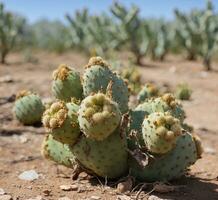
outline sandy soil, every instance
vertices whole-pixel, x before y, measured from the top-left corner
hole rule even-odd
[[[59,55],[43,53],[36,53],[35,55],[39,60],[39,64],[24,63],[21,56],[16,54],[9,56],[9,65],[0,65],[0,78],[9,75],[13,82],[7,83],[0,82],[0,187],[14,199],[53,199],[75,199],[119,199],[123,200],[134,199],[137,191],[127,195],[117,193],[116,187],[112,187],[104,186],[105,180],[89,179],[85,176],[81,176],[76,182],[71,179],[72,170],[55,164],[42,158],[40,152],[40,146],[44,135],[44,131],[42,127],[24,127],[14,120],[12,112],[13,100],[13,96],[19,89],[31,89],[39,93],[44,99],[51,97],[51,74],[58,64],[63,63],[69,64],[76,67],[81,71],[89,59],[76,53],[68,53],[64,55]],[[151,192],[153,186],[149,185],[139,194],[138,199],[146,199],[152,194],[164,199],[189,200],[218,200],[218,122],[218,71],[218,64],[214,63],[215,72],[206,73],[202,71],[202,65],[198,62],[191,62],[185,61],[181,58],[171,56],[163,63],[145,60],[145,63],[149,66],[140,68],[142,73],[144,82],[153,81],[160,85],[167,84],[174,88],[177,83],[186,82],[192,87],[193,93],[191,101],[183,102],[187,115],[187,121],[195,127],[195,131],[199,134],[202,139],[205,152],[202,157],[191,169],[187,176],[170,183],[174,186],[183,186],[181,187],[176,187],[176,191],[164,193]],[[26,170],[30,170],[33,169],[40,175],[38,179],[30,182],[18,179],[19,174]],[[60,189],[60,185],[68,185],[72,184],[77,186],[76,191],[64,191]],[[119,59],[126,61],[125,55],[121,55]],[[4,198],[0,193],[0,199]]]

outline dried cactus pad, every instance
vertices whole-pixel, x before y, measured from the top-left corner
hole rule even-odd
[[[166,113],[157,112],[151,114],[147,117],[144,120],[142,129],[143,137],[146,147],[147,148],[149,152],[159,154],[164,154],[168,152],[173,148],[175,147],[177,138],[181,135],[182,131],[179,120]]]
[[[128,111],[128,88],[123,79],[121,78],[110,70],[107,64],[102,58],[98,57],[93,57],[95,58],[91,58],[83,76],[83,88],[84,96],[88,96],[91,94],[99,92],[111,94],[111,99],[117,103],[122,114]]]
[[[72,69],[66,65],[65,64],[61,64],[53,73],[52,91],[54,95],[57,99],[62,100],[68,102],[73,98],[78,99],[78,100],[82,99],[82,92],[83,94],[82,88],[82,84],[81,82],[79,73]]]
[[[40,98],[37,94],[32,93],[29,91],[22,91],[17,94],[15,104],[13,108],[13,111],[18,121],[19,121],[24,124],[29,125],[31,125],[37,123],[41,121],[41,118],[45,108]]]
[[[130,158],[130,162],[129,162],[131,174],[139,180],[142,181],[150,181],[148,182],[157,181],[169,181],[171,180],[179,177],[185,173],[188,167],[195,163],[198,158],[196,145],[191,134],[187,133],[180,135],[176,143],[176,147],[164,156],[155,156],[155,154],[153,159],[149,161],[148,165],[144,167],[140,166],[134,158]]]
[[[45,158],[49,159],[59,164],[61,164],[71,168],[73,168],[76,163],[76,161],[75,157],[70,149],[68,144],[64,144],[54,139],[52,135],[51,136],[50,134],[45,136],[42,146],[42,151],[41,149],[42,154]]]
[[[111,100],[105,95],[102,93],[96,93],[98,94],[91,95],[85,98],[82,102],[80,106],[80,108],[78,112],[78,116],[79,124],[81,129],[87,137],[97,140],[102,140],[106,138],[111,134],[114,132],[114,131],[118,126],[120,122],[121,116],[117,103],[116,103]]]
[[[128,156],[126,149],[127,148],[126,143],[126,138],[120,134],[118,128],[115,132],[105,139],[101,141],[97,141],[90,138],[88,138],[83,135],[80,139],[76,144],[72,146],[72,150],[78,161],[86,168],[90,171],[90,170],[95,174],[101,177],[108,178],[117,178],[127,174],[128,166],[127,162]]]
[[[80,133],[80,131],[78,121],[77,113],[79,106],[73,103],[67,103],[67,104],[62,101],[59,101],[54,103],[44,112],[42,120],[43,124],[46,129],[47,132],[52,134],[53,137],[60,142],[68,144],[72,144],[75,143]]]

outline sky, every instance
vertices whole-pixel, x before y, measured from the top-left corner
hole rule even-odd
[[[94,14],[98,14],[102,12],[109,12],[109,9],[114,0],[0,0],[0,2],[4,2],[6,10],[13,11],[27,17],[29,22],[33,23],[38,20],[46,18],[50,20],[60,20],[64,22],[66,13],[73,14],[76,10],[81,9],[85,7],[89,9],[90,13]],[[187,12],[193,8],[204,8],[206,0],[119,0],[118,2],[122,3],[128,7],[133,3],[140,8],[140,15],[147,17],[152,17],[168,19],[173,19],[173,11],[176,7],[182,11]],[[218,0],[212,0],[216,10],[217,12],[218,6]]]

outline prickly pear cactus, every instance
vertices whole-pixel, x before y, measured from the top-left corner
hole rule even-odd
[[[117,178],[121,176],[126,174],[128,170],[128,163],[127,165],[128,155],[126,149],[127,148],[126,141],[126,137],[119,132],[119,128],[115,132],[105,139],[101,141],[94,140],[90,138],[88,138],[83,135],[77,143],[73,147],[72,145],[72,150],[78,161],[86,168],[91,171],[95,174],[101,177],[113,178]]]
[[[118,107],[117,103],[116,103],[111,100],[105,95],[102,93],[97,93],[97,94],[86,97],[82,102],[80,106],[80,108],[78,112],[78,118],[79,124],[81,129],[87,137],[97,140],[102,140],[108,137],[118,126],[120,122],[121,118],[121,114]]]
[[[80,134],[80,132],[78,120],[77,113],[79,106],[73,103],[69,103],[65,104],[63,101],[59,101],[54,103],[44,112],[42,120],[43,124],[46,129],[47,132],[51,134],[54,138],[60,142],[68,144],[74,144],[77,140]]]
[[[109,68],[107,63],[100,57],[92,57],[89,61],[87,67],[83,76],[83,86],[84,96],[87,96],[93,93],[102,92],[102,93],[106,93],[111,96],[111,99],[118,103],[119,108],[122,114],[128,111],[128,88],[126,84],[121,77],[120,77],[112,72]]]
[[[185,133],[178,137],[178,139],[175,148],[168,153],[166,155],[162,156],[153,155],[147,166],[144,167],[140,166],[134,158],[130,158],[129,164],[130,166],[130,170],[131,174],[139,180],[142,181],[150,181],[148,182],[157,181],[168,181],[179,177],[185,174],[186,171],[188,167],[195,163],[199,156],[200,152],[198,152],[197,147],[193,138],[189,133]]]
[[[37,94],[31,93],[30,91],[26,91],[25,90],[21,91],[17,94],[15,104],[13,108],[13,111],[17,119],[17,120],[26,125],[32,125],[41,121],[41,118],[45,108],[40,98]]]
[[[140,103],[145,101],[147,99],[153,97],[157,97],[159,92],[157,87],[153,84],[146,84],[139,93],[137,97],[137,98]]]
[[[175,95],[176,97],[181,100],[189,100],[191,97],[192,91],[187,84],[179,84],[179,86],[178,84],[176,88]]]
[[[152,153],[159,154],[164,154],[168,152],[175,147],[177,138],[181,135],[182,131],[179,120],[166,113],[161,113],[156,112],[151,114],[146,118],[144,119],[142,129],[143,137],[145,145],[148,151]]]
[[[54,139],[52,135],[49,134],[45,136],[42,146],[42,148],[41,152],[44,157],[53,161],[59,164],[61,164],[71,168],[73,168],[76,163],[75,157],[70,149],[68,144],[64,144]]]
[[[65,64],[61,64],[58,68],[58,69],[53,72],[53,79],[52,88],[52,92],[57,99],[62,100],[67,102],[71,101],[71,98],[74,98],[79,100],[82,99],[82,86],[79,73],[75,71],[76,70],[70,68],[66,65]]]
[[[139,104],[135,109],[135,110],[139,110],[144,111],[148,114],[150,114],[156,112],[168,112],[178,119],[182,122],[183,122],[186,116],[185,117],[185,112],[182,106],[175,98],[172,94],[168,93],[167,93],[163,95],[163,96],[148,100],[143,103]]]

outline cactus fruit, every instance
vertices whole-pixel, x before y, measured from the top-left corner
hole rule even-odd
[[[128,169],[127,159],[128,155],[126,149],[127,148],[126,141],[126,137],[119,132],[118,128],[115,132],[105,139],[101,141],[97,141],[86,137],[83,134],[80,139],[76,144],[72,146],[72,150],[78,161],[86,168],[91,171],[95,174],[101,177],[110,178],[117,178],[127,173]]]
[[[48,134],[44,139],[41,152],[44,157],[53,161],[71,168],[73,168],[76,163],[76,161],[75,157],[70,149],[68,144],[64,144],[54,139],[52,135]]]
[[[187,84],[181,84],[177,85],[175,93],[175,95],[178,99],[183,100],[189,100],[191,96],[192,91]]]
[[[111,99],[117,103],[122,114],[128,111],[128,88],[122,78],[112,72],[109,68],[107,63],[100,57],[92,57],[89,61],[87,67],[83,76],[83,87],[84,95],[87,96],[91,94],[99,92],[106,93],[111,96]]]
[[[79,106],[73,103],[69,103],[65,104],[63,101],[59,101],[54,103],[44,112],[42,119],[43,124],[46,129],[47,132],[51,134],[57,141],[68,144],[74,144],[77,140],[77,139],[80,134],[80,132],[78,120],[77,113]]]
[[[80,106],[80,108],[78,112],[78,119],[80,127],[84,134],[88,137],[97,140],[103,140],[109,136],[118,126],[120,122],[121,116],[117,103],[114,102],[110,100],[107,96],[102,93],[96,93],[98,94],[91,95],[85,98],[82,102]]]
[[[139,93],[137,97],[137,98],[140,103],[144,101],[149,98],[153,97],[157,97],[158,96],[158,92],[159,92],[157,87],[155,85],[151,84],[146,84]]]
[[[39,96],[29,91],[24,90],[22,91],[21,91],[17,94],[15,104],[13,110],[16,117],[20,122],[26,125],[31,125],[37,123],[41,121],[41,118],[45,108]]]
[[[177,142],[175,148],[168,153],[163,156],[153,156],[152,160],[149,161],[148,165],[143,168],[143,167],[138,164],[134,158],[130,158],[130,163],[129,161],[131,175],[132,175],[141,181],[150,181],[148,182],[157,181],[168,181],[179,177],[183,175],[186,171],[188,167],[195,163],[198,158],[197,151],[197,147],[195,144],[193,137],[188,133],[183,133],[177,140]]]
[[[52,87],[52,91],[54,95],[57,99],[62,100],[68,102],[73,98],[78,99],[78,100],[82,99],[82,86],[79,73],[75,71],[76,70],[70,68],[66,65],[65,64],[61,64],[53,73],[53,80]]]
[[[173,149],[176,144],[177,137],[181,135],[182,131],[179,120],[166,113],[160,113],[156,112],[151,114],[146,118],[144,119],[142,129],[143,137],[145,144],[146,147],[149,152],[156,154],[164,154],[168,152],[172,149]]]

